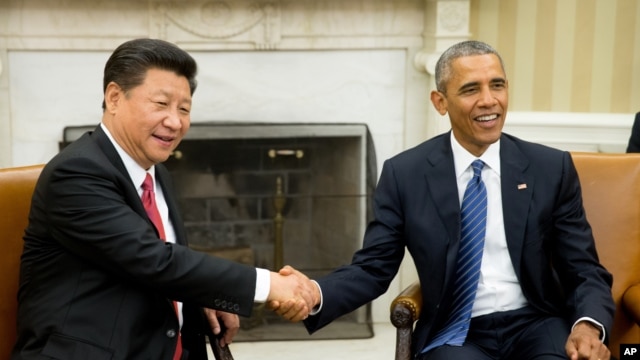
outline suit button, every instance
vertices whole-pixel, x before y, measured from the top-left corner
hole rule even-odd
[[[221,307],[224,309],[228,308],[227,307],[227,302],[223,300],[221,304]]]
[[[176,331],[174,329],[170,329],[166,331],[166,336],[169,338],[174,338],[176,335]]]
[[[238,304],[234,304],[233,306],[233,310],[236,312],[239,312],[240,310],[240,308]]]
[[[216,306],[220,306],[220,299],[215,299],[214,301],[214,305]]]

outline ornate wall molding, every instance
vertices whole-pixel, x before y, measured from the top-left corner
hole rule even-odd
[[[243,40],[252,42],[256,49],[275,49],[281,40],[281,10],[279,0],[266,2],[254,1],[201,1],[186,7],[182,1],[168,1],[155,4],[155,15],[158,37],[165,38],[171,38],[170,27],[175,26],[188,33],[203,39],[222,40],[227,40],[237,37],[245,36]]]
[[[469,22],[469,9],[467,1],[448,1],[442,2],[442,1],[438,3],[437,20],[438,28],[445,31],[450,34],[463,32],[464,33],[468,32]]]

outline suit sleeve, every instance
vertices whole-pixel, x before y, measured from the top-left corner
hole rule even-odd
[[[351,264],[339,268],[325,277],[317,279],[323,294],[323,308],[317,315],[311,316],[304,322],[310,333],[318,330],[337,318],[354,310],[378,297],[386,291],[397,272],[404,255],[405,247],[402,236],[403,218],[394,170],[388,160],[383,167],[381,176],[374,194],[374,218],[367,227],[362,248],[354,254]]]
[[[609,335],[613,320],[614,306],[611,294],[612,276],[600,263],[598,257],[591,229],[587,221],[583,206],[580,185],[575,167],[568,153],[564,153],[563,166],[564,166],[562,183],[554,213],[556,238],[554,245],[552,262],[558,274],[561,285],[566,292],[566,305],[572,317],[568,320],[572,323],[583,317],[590,317],[602,324]]]
[[[178,301],[191,301],[202,306],[248,316],[252,309],[256,277],[254,268],[191,250],[187,247],[160,242],[149,222],[145,219],[137,192],[127,176],[116,169],[91,157],[70,157],[52,164],[47,171],[43,191],[48,228],[53,238],[69,251],[122,280],[136,283]],[[173,224],[180,228],[184,224]]]

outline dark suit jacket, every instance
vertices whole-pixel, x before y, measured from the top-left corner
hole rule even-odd
[[[640,112],[636,113],[630,136],[628,144],[626,151],[628,153],[636,153],[640,152]]]
[[[362,249],[355,253],[351,265],[345,266],[318,280],[323,292],[323,308],[318,315],[309,317],[305,324],[311,333],[337,317],[351,311],[384,293],[398,271],[406,247],[414,259],[421,284],[423,304],[413,343],[414,349],[422,349],[428,340],[441,327],[448,315],[452,297],[456,258],[460,236],[460,207],[450,137],[447,132],[385,161],[374,197],[374,220],[368,225]],[[614,306],[610,292],[612,277],[599,263],[590,227],[585,217],[577,174],[569,153],[524,141],[503,133],[500,147],[502,197],[505,229],[509,253],[524,294],[531,306],[543,313],[565,316],[570,323],[584,316],[589,316],[602,323],[607,330],[611,327]],[[526,189],[519,189],[518,184],[526,184]]]
[[[92,360],[171,359],[175,346],[178,323],[170,298],[184,303],[183,345],[190,359],[206,359],[204,336],[205,326],[201,306],[249,316],[252,308],[256,281],[255,269],[191,250],[186,245],[185,231],[179,214],[168,171],[161,165],[156,166],[156,175],[163,189],[179,245],[166,244],[161,241],[146,214],[136,189],[115,149],[102,129],[99,127],[68,146],[45,166],[34,193],[21,263],[18,318],[18,337],[12,359],[39,359]]]

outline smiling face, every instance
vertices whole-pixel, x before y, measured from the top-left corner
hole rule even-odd
[[[442,115],[448,113],[455,138],[464,148],[474,155],[480,157],[488,147],[499,139],[504,125],[508,104],[508,82],[499,58],[493,54],[485,54],[460,57],[454,60],[451,65],[450,78],[446,80],[446,92],[432,91],[431,99],[437,111]]]
[[[119,85],[114,82],[108,84],[105,91],[105,101],[106,109],[103,117],[103,121],[118,144],[143,168],[147,169],[153,165],[165,161],[183,138],[190,126],[190,114],[192,99],[188,79],[171,71],[150,68],[146,73],[143,83],[125,93]]]

